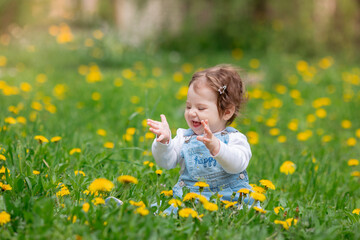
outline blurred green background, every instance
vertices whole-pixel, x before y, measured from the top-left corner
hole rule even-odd
[[[211,50],[215,51],[240,48],[244,50],[258,51],[265,54],[269,51],[274,52],[285,52],[306,57],[329,55],[343,56],[347,60],[357,60],[360,46],[360,0],[295,0],[291,1],[251,0],[230,0],[226,1],[216,0],[199,0],[195,1],[185,0],[93,0],[0,0],[0,31],[3,42],[8,34],[15,38],[20,36],[22,32],[31,32],[35,35],[42,31],[47,32],[49,24],[66,23],[75,31],[99,28],[104,32],[114,34],[117,40],[125,46],[146,47],[154,50],[165,49],[193,54]]]

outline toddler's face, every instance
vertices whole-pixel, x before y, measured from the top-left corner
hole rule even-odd
[[[204,83],[200,83],[195,92],[194,85],[195,84],[191,84],[188,91],[186,105],[185,113],[184,115],[188,125],[197,135],[203,134],[204,130],[200,120],[204,120],[208,119],[210,129],[213,133],[221,131],[226,128],[226,120],[219,116],[219,113],[217,107],[217,94]]]

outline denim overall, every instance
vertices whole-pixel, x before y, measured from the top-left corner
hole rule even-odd
[[[185,164],[185,168],[178,181],[173,188],[173,196],[179,197],[181,200],[183,197],[183,187],[189,188],[190,192],[200,193],[199,191],[199,187],[195,187],[194,184],[199,181],[206,182],[210,186],[205,188],[204,188],[201,194],[209,200],[212,195],[217,193],[223,195],[222,200],[237,201],[239,196],[238,190],[242,188],[252,189],[249,183],[247,172],[245,170],[240,173],[234,174],[227,173],[222,167],[211,155],[209,151],[204,144],[196,139],[197,135],[189,128],[184,134],[185,141],[181,149],[181,156],[184,160]],[[228,127],[224,130],[214,134],[218,139],[226,144],[229,142],[229,135],[238,131],[232,127]],[[163,212],[169,214],[172,212],[176,213],[177,209],[171,206]],[[244,202],[248,204],[252,204],[253,200],[247,197]]]

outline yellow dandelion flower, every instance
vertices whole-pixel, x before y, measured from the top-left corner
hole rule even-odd
[[[2,211],[0,214],[0,224],[1,226],[9,222],[10,222],[11,219],[10,214],[6,213],[8,212]]]
[[[179,211],[178,213],[180,217],[186,218],[190,216],[194,218],[198,216],[198,213],[194,210],[190,208],[184,208],[180,210]]]
[[[123,176],[119,176],[117,179],[119,182],[127,184],[129,183],[138,184],[138,179],[132,176],[128,175],[121,175]]]
[[[39,175],[40,173],[40,171],[34,170],[33,171],[34,176],[35,175]]]
[[[79,171],[77,169],[74,173],[76,177],[78,174],[81,175],[86,176],[84,172],[83,171]]]
[[[89,211],[90,205],[90,204],[86,202],[86,204],[85,202],[82,206],[82,210],[87,213]]]
[[[284,210],[284,208],[280,206],[276,207],[274,209],[275,214],[277,214],[281,211],[279,210]]]
[[[329,68],[333,63],[333,58],[331,57],[324,57],[326,58],[322,58],[319,62],[318,64],[320,68],[325,69]]]
[[[8,184],[3,184],[1,181],[0,183],[0,189],[2,189],[4,191],[8,191],[12,190],[12,187]]]
[[[317,117],[321,118],[325,118],[327,115],[327,113],[325,109],[320,108],[318,109],[317,109],[315,113]]]
[[[122,76],[127,79],[131,80],[135,80],[134,79],[136,75],[135,72],[134,72],[130,69],[124,69],[122,72]]]
[[[267,211],[262,209],[262,208],[255,206],[252,208],[258,212],[265,214],[266,212]]]
[[[269,127],[275,127],[277,123],[277,120],[274,118],[270,118],[266,120],[265,124]]]
[[[27,121],[25,117],[21,116],[18,116],[16,119],[16,121],[24,125],[25,125]]]
[[[251,192],[250,194],[250,198],[251,197],[256,200],[259,201],[263,202],[264,200],[265,202],[266,198],[264,194],[256,192]]]
[[[330,135],[324,135],[321,140],[324,144],[325,143],[329,142],[334,138]]]
[[[203,203],[203,206],[206,210],[211,211],[216,211],[218,210],[218,206],[217,204],[206,201],[207,202]]]
[[[80,65],[78,68],[78,73],[82,75],[86,75],[88,72],[88,68],[89,70],[88,66],[84,65]]]
[[[283,226],[284,229],[288,230],[290,226],[289,225],[287,222],[288,221],[284,221],[276,220],[274,222],[275,224],[279,224]]]
[[[188,90],[188,86],[182,86],[178,91],[176,95],[176,98],[180,100],[185,99],[187,95]]]
[[[6,157],[4,155],[0,154],[0,160],[6,161]]]
[[[33,108],[35,110],[40,111],[44,108],[43,107],[41,103],[34,101],[33,103],[32,101],[31,108]]]
[[[57,197],[62,196],[60,197],[65,196],[70,194],[70,192],[66,186],[65,185],[61,187],[61,188],[56,194]]]
[[[0,168],[0,175],[1,173],[5,173],[6,170],[9,174],[10,172],[11,171],[3,166]]]
[[[147,132],[145,135],[145,139],[154,139],[155,138],[155,134],[151,132]]]
[[[280,129],[276,128],[272,128],[269,130],[269,134],[272,136],[276,136],[280,134]]]
[[[145,161],[144,160],[143,165],[147,165],[151,162],[149,161]]]
[[[351,128],[352,124],[351,121],[347,120],[343,120],[341,123],[342,128],[347,129]]]
[[[294,89],[290,91],[290,94],[291,98],[295,99],[296,100],[301,99],[301,92],[299,90],[295,89]]]
[[[104,142],[104,147],[110,149],[114,148],[114,143],[112,142],[106,142],[105,144]]]
[[[355,133],[356,137],[360,138],[360,129],[357,129]]]
[[[191,73],[192,72],[194,67],[193,66],[192,64],[188,63],[184,63],[182,66],[182,70],[186,73]]]
[[[106,136],[107,133],[106,130],[102,129],[98,129],[96,133],[101,136]]]
[[[298,129],[298,121],[299,123],[298,119],[292,119],[288,124],[288,128],[293,131],[297,131]]]
[[[105,204],[105,200],[104,199],[100,197],[97,197],[91,201],[95,204],[93,205],[98,205]]]
[[[198,194],[191,192],[189,193],[188,193],[184,196],[183,200],[184,202],[187,201],[193,200],[197,198]]]
[[[59,136],[54,136],[56,137],[52,137],[50,141],[53,142],[57,142],[61,140],[62,138]]]
[[[258,69],[260,66],[260,61],[257,59],[251,59],[249,63],[249,66],[253,69]]]
[[[261,185],[262,185],[273,190],[275,190],[275,186],[274,185],[270,180],[265,180],[263,179],[259,181]]]
[[[76,153],[81,153],[81,149],[79,148],[74,148],[70,150],[69,154],[72,155]]]
[[[155,163],[151,162],[147,165],[151,168],[155,165],[153,164]]]
[[[43,136],[39,135],[38,135],[34,137],[34,139],[39,141],[40,145],[42,143],[48,143],[49,142],[47,138]]]
[[[109,192],[114,188],[114,184],[110,181],[104,178],[97,178],[99,179],[95,179],[89,186],[88,188],[92,194],[93,193],[100,191]]]
[[[200,202],[204,204],[204,203],[208,202],[207,198],[205,196],[201,195],[197,195],[197,200],[198,198]]]
[[[8,117],[4,119],[5,123],[12,124],[16,124],[16,119],[12,117]]]
[[[358,215],[360,214],[360,209],[358,208],[356,209],[355,209],[351,212]]]
[[[253,145],[255,145],[259,143],[259,137],[257,132],[254,131],[250,131],[246,133],[246,134],[248,138],[249,143]]]
[[[175,82],[179,82],[183,81],[183,76],[181,72],[175,72],[173,75],[173,79]]]
[[[209,187],[209,184],[208,184],[204,182],[197,182],[193,185],[196,186],[197,186],[201,188],[208,187]]]
[[[347,145],[353,147],[351,146],[355,146],[357,142],[357,140],[355,138],[351,137],[352,138],[348,138],[346,142]]]
[[[297,135],[297,139],[300,141],[307,141],[313,134],[311,130],[305,130],[307,131],[299,132]]]
[[[36,81],[39,83],[45,83],[47,80],[47,76],[44,74],[38,74],[36,77]]]
[[[316,116],[313,114],[308,114],[306,118],[306,120],[308,123],[312,123],[316,121]]]
[[[98,92],[93,92],[91,96],[92,100],[97,101],[99,101],[101,98],[101,94]]]
[[[139,214],[143,216],[145,216],[149,214],[149,210],[144,207],[140,207],[136,209],[135,212],[135,213]]]
[[[278,135],[277,141],[280,143],[285,143],[287,141],[287,137],[283,135],[279,136]]]
[[[255,192],[260,193],[264,193],[267,191],[265,189],[259,186],[254,186],[253,189]]]
[[[169,190],[169,191],[164,190],[163,192],[162,190],[160,194],[164,194],[166,196],[173,196],[173,190]]]
[[[278,92],[280,94],[285,94],[287,90],[287,87],[283,85],[277,84],[275,87],[276,92]]]
[[[359,165],[359,160],[355,159],[351,159],[349,160],[348,161],[348,166],[355,166]]]
[[[137,96],[133,96],[130,98],[130,102],[134,104],[138,104],[140,102],[140,98]]]
[[[308,63],[306,61],[302,60],[301,60],[297,62],[296,66],[297,70],[301,73],[301,72],[305,72],[309,67]]]
[[[141,207],[146,207],[143,201],[136,202],[132,200],[130,200],[129,203],[134,206]]]
[[[225,207],[225,209],[227,209],[231,207],[236,207],[234,206],[238,203],[237,202],[223,201],[222,202],[226,204]]]
[[[162,170],[156,170],[155,172],[159,177],[162,173]]]
[[[360,171],[353,171],[351,174],[351,176],[358,177],[360,177]]]
[[[182,202],[180,200],[176,199],[172,199],[168,201],[169,205],[172,205],[173,207],[177,207],[181,206]]]
[[[104,35],[104,33],[100,30],[96,30],[92,33],[94,37],[94,38],[98,39],[102,39]]]
[[[246,195],[247,194],[249,194],[250,190],[246,188],[242,188],[236,192],[241,193],[242,193]]]
[[[280,172],[287,174],[285,175],[292,174],[295,172],[296,166],[293,162],[289,161],[285,161],[280,167]]]
[[[136,128],[130,127],[132,128],[127,128],[126,130],[126,134],[130,135],[134,135],[136,131]]]
[[[4,56],[0,56],[0,67],[6,66],[7,60],[8,59]]]

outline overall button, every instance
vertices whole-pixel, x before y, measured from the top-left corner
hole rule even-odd
[[[245,176],[242,172],[239,176],[239,178],[243,180],[245,177]]]
[[[185,182],[184,181],[180,181],[179,184],[180,187],[184,187],[185,186]]]

